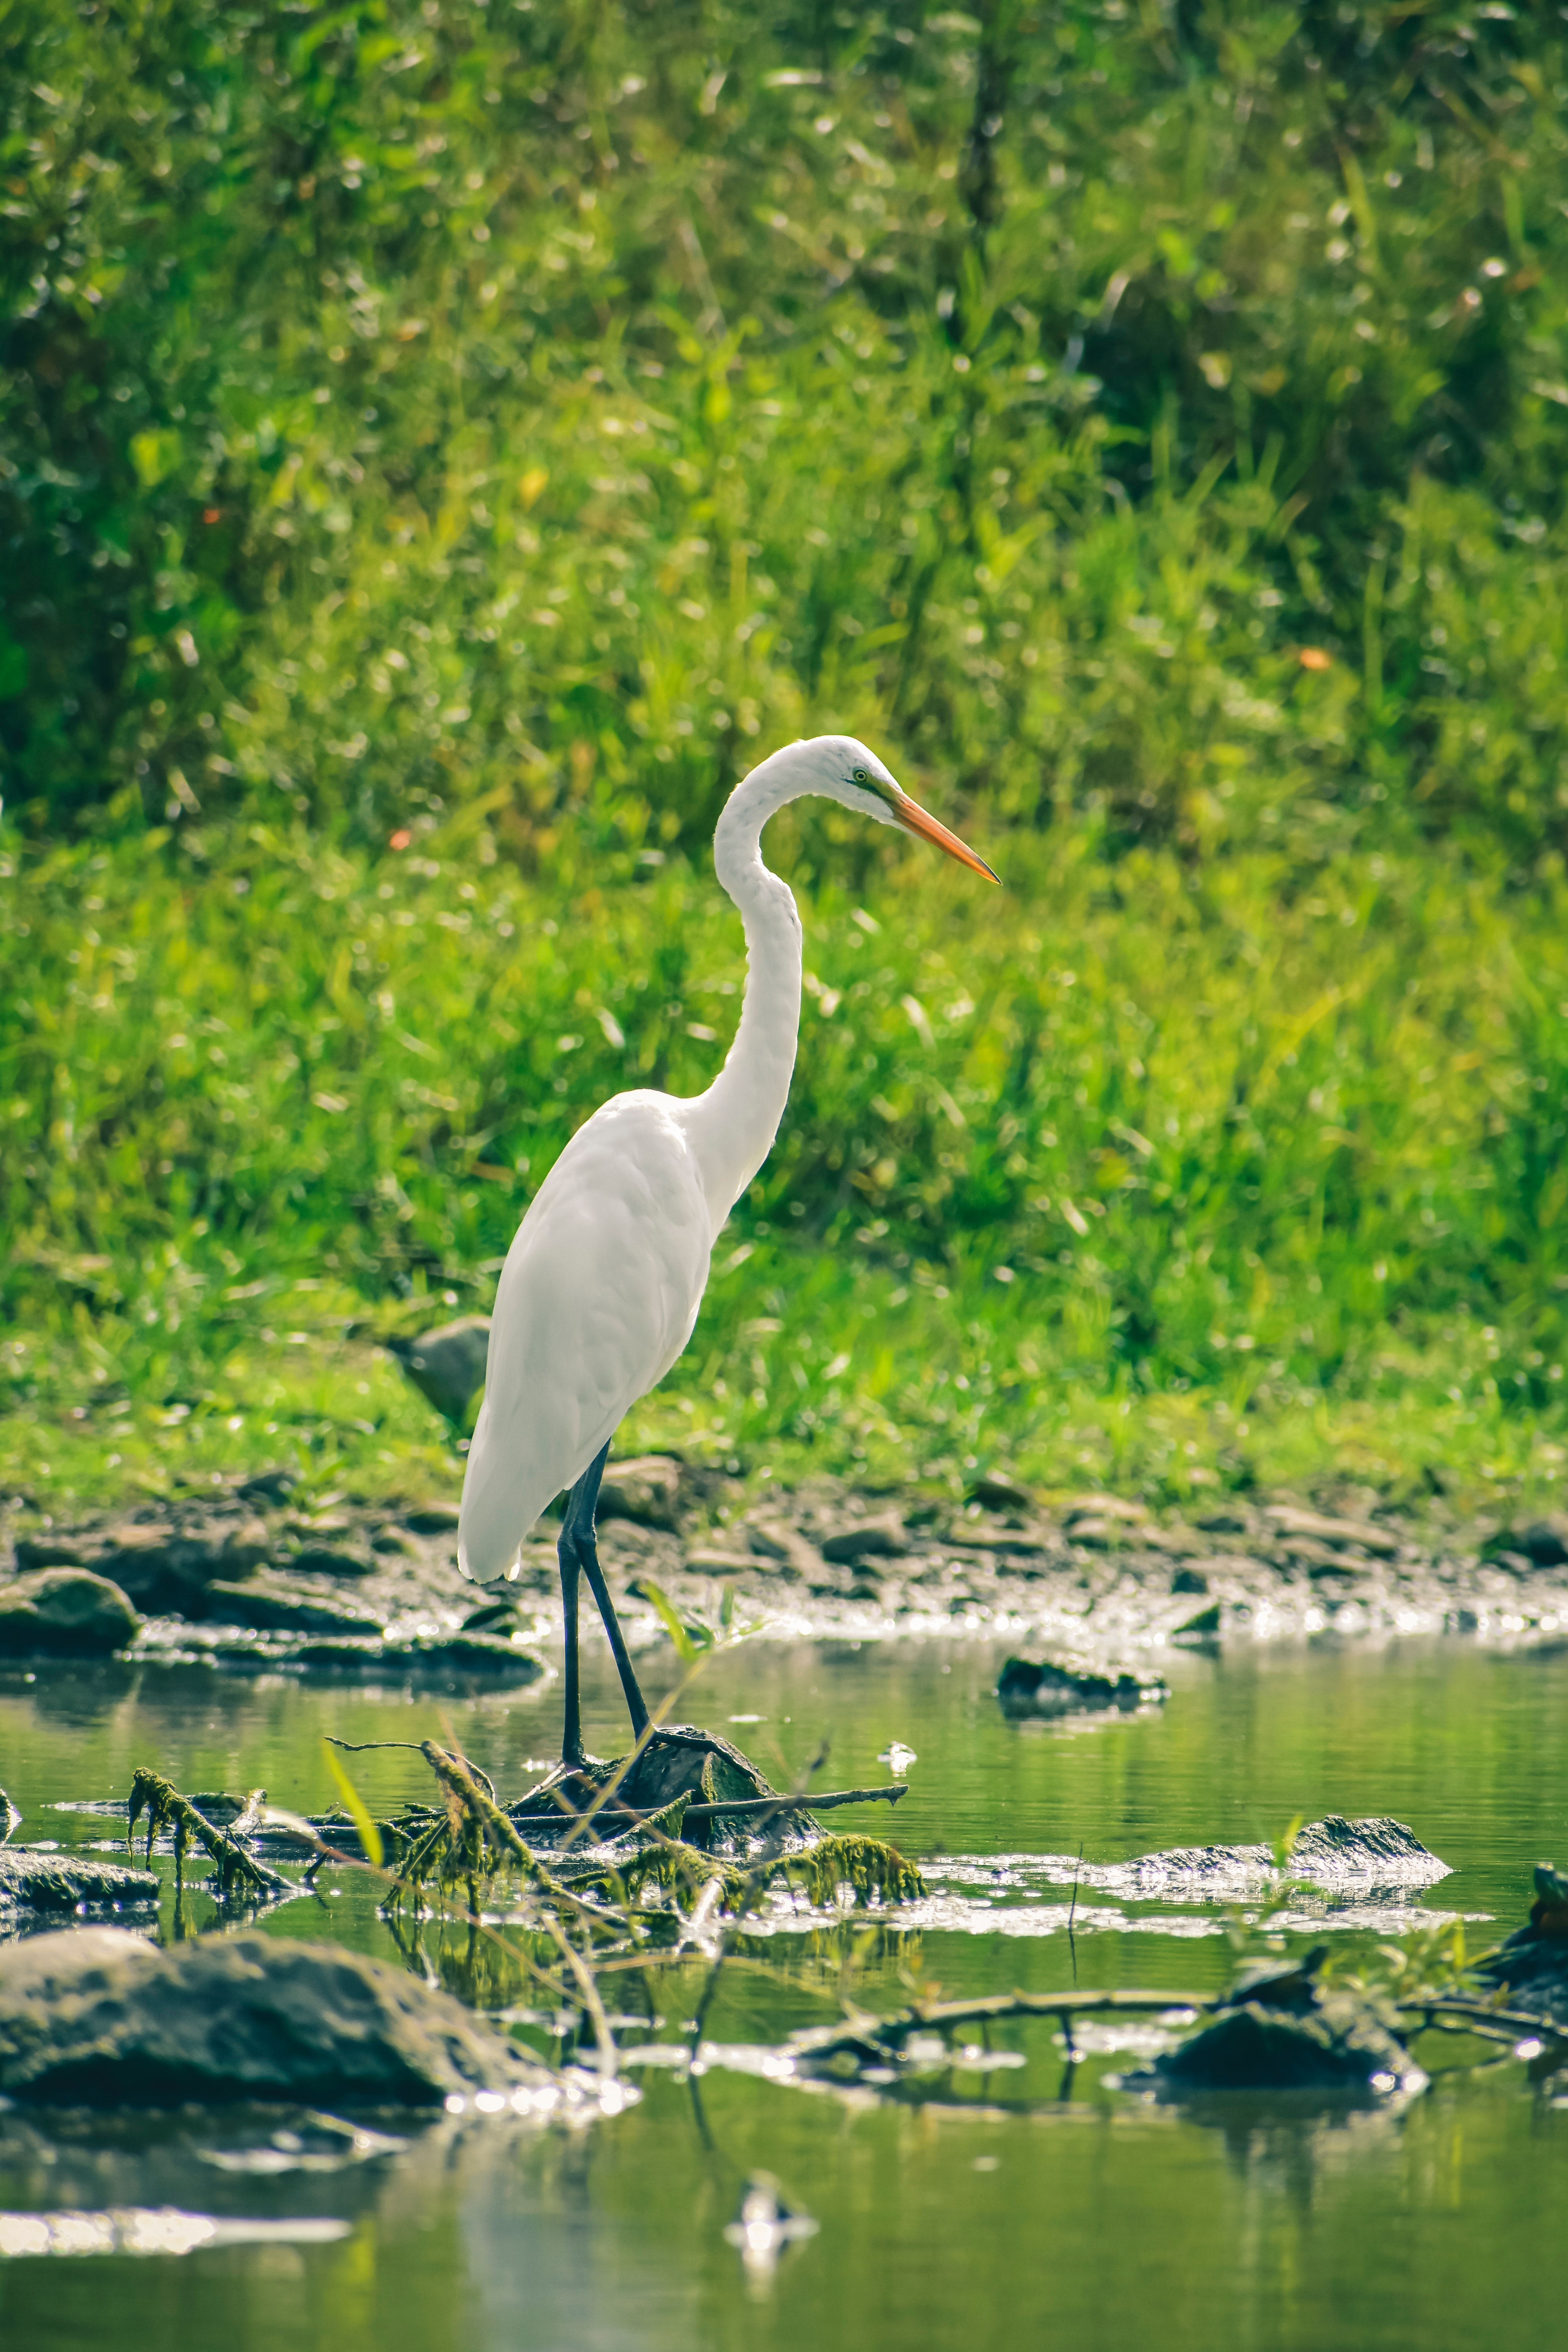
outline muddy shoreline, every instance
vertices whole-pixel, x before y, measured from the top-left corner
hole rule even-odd
[[[655,1582],[685,1617],[710,1618],[730,1585],[737,1621],[778,1638],[856,1640],[968,1634],[1101,1658],[1186,1643],[1455,1634],[1508,1646],[1568,1640],[1568,1520],[1439,1528],[1357,1497],[1328,1510],[1288,1496],[1226,1500],[1186,1516],[1155,1515],[1125,1497],[1091,1494],[1048,1505],[1002,1481],[983,1482],[967,1503],[859,1489],[829,1480],[749,1496],[738,1484],[659,1456],[612,1465],[600,1534],[602,1559],[634,1647],[667,1638],[641,1586]],[[307,1499],[281,1470],[65,1524],[16,1509],[0,1521],[0,1659],[47,1651],[308,1663],[447,1662],[479,1674],[559,1641],[560,1615],[552,1526],[542,1521],[506,1586],[473,1588],[457,1572],[454,1505],[446,1500],[381,1505],[342,1495]],[[115,1586],[143,1622],[131,1642],[111,1608],[97,1638],[28,1633],[65,1570]]]

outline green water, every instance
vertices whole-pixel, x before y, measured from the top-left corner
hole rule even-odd
[[[186,2254],[0,2262],[0,2340],[30,2348],[177,2343],[190,2352],[280,2345],[338,2351],[803,2345],[880,2352],[923,2347],[1422,2347],[1556,2343],[1568,2294],[1568,2117],[1511,2063],[1480,2073],[1444,2072],[1446,2047],[1421,2047],[1434,2087],[1398,2117],[1231,2104],[1203,2117],[1145,2107],[1104,2085],[1126,2054],[1086,2057],[1069,2075],[1047,2021],[993,2035],[1024,2064],[927,2077],[919,2098],[773,2084],[735,2070],[725,2053],[836,2015],[842,1972],[868,2006],[897,2006],[911,1973],[945,1994],[1125,1983],[1207,1990],[1230,1965],[1217,1910],[1197,1900],[1138,1904],[1085,1886],[1070,1939],[1062,1932],[1070,1893],[1026,1857],[1078,1853],[1091,1866],[1173,1844],[1270,1839],[1295,1812],[1393,1812],[1454,1866],[1453,1875],[1395,1909],[1493,1915],[1476,1940],[1517,1924],[1537,1856],[1568,1857],[1568,1656],[1494,1657],[1460,1645],[1270,1652],[1177,1662],[1165,1710],[1089,1730],[1007,1724],[991,1699],[995,1654],[962,1644],[823,1649],[751,1646],[712,1665],[693,1710],[742,1742],[776,1779],[831,1740],[830,1781],[877,1783],[892,1741],[915,1750],[909,1796],[885,1825],[929,1870],[934,1898],[914,1931],[832,1927],[758,1937],[730,1967],[708,2024],[717,2053],[699,2079],[638,2067],[639,2105],[576,2135],[470,2117],[440,2121],[395,2156],[324,2176],[236,2174],[209,2160],[245,2137],[237,2121],[211,2116],[87,2126],[0,2116],[0,2207],[13,2212],[165,2206],[256,2221],[326,2218],[347,2226],[335,2242],[243,2244]],[[53,1801],[123,1793],[136,1760],[157,1760],[184,1787],[267,1786],[275,1803],[313,1811],[331,1797],[319,1735],[405,1739],[449,1729],[510,1794],[551,1748],[558,1691],[457,1702],[231,1683],[197,1671],[106,1670],[0,1682],[0,1778],[27,1815],[23,1837],[94,1843],[113,1825]],[[724,2236],[748,2172],[762,2167],[818,2229],[752,2274]],[[335,1936],[395,1958],[361,1882],[273,1914],[271,1933]],[[378,1807],[425,1790],[421,1759],[395,1753],[356,1759],[357,1777]],[[689,2015],[704,1974],[697,1963],[658,1978],[662,2039]],[[593,1687],[589,1740],[620,1744],[611,1689]],[[451,1983],[463,1981],[464,1942],[433,1937],[427,1955]],[[216,1914],[198,1893],[184,1924],[205,1927]]]

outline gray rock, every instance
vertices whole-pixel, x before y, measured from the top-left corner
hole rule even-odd
[[[1408,1827],[1389,1817],[1349,1818],[1332,1814],[1305,1826],[1297,1835],[1289,1864],[1291,1873],[1323,1884],[1343,1876],[1376,1878],[1381,1884],[1428,1884],[1447,1874],[1446,1867],[1426,1848]]]
[[[347,1548],[341,1544],[305,1542],[296,1551],[280,1556],[280,1562],[310,1574],[355,1579],[376,1573],[384,1565],[370,1550]]]
[[[1406,1826],[1384,1816],[1354,1821],[1334,1815],[1307,1826],[1297,1838],[1288,1867],[1289,1874],[1329,1892],[1369,1901],[1378,1895],[1429,1886],[1449,1874],[1449,1866],[1427,1850]],[[1270,1849],[1259,1843],[1168,1850],[1117,1864],[1082,1867],[1084,1882],[1136,1900],[1239,1899],[1278,1883]]]
[[[136,1607],[150,1614],[180,1613],[197,1619],[207,1613],[206,1591],[213,1580],[241,1580],[268,1559],[270,1547],[269,1532],[259,1517],[190,1526],[130,1522],[107,1530],[91,1565],[120,1586]]]
[[[235,1490],[238,1497],[254,1505],[263,1504],[277,1505],[283,1503],[295,1492],[300,1484],[298,1474],[291,1469],[280,1466],[265,1470],[251,1476],[237,1486]]]
[[[1347,1995],[1325,1997],[1300,2014],[1250,2001],[1235,2005],[1143,2070],[1125,2078],[1125,2088],[1153,2088],[1167,2098],[1215,2092],[1300,2090],[1357,2093],[1384,2098],[1425,2088],[1426,2077],[1372,2009]]]
[[[404,1524],[416,1535],[431,1536],[456,1530],[459,1523],[460,1513],[458,1505],[442,1500],[432,1500],[418,1505],[405,1514]]]
[[[276,1630],[379,1636],[384,1630],[382,1622],[346,1601],[279,1576],[258,1576],[239,1585],[216,1580],[208,1588],[209,1612],[214,1618],[260,1630]]]
[[[397,1359],[412,1381],[436,1410],[455,1425],[466,1425],[468,1406],[486,1381],[489,1318],[472,1315],[410,1339],[392,1339],[385,1344]]]
[[[975,1479],[969,1490],[969,1498],[988,1509],[1030,1509],[1034,1507],[1034,1497],[1028,1489],[1005,1476],[998,1475],[983,1475]]]
[[[1529,2011],[1568,2029],[1568,1934],[1544,1931],[1532,1925],[1511,1933],[1492,1955],[1479,1964],[1477,1973],[1504,1990],[1508,2006]]]
[[[1555,1568],[1568,1563],[1568,1515],[1552,1514],[1524,1528],[1506,1531],[1497,1539],[1500,1548],[1521,1557],[1535,1569]]]
[[[89,1927],[0,1947],[0,2094],[31,2102],[99,2105],[173,2105],[194,2100],[286,2099],[314,2105],[345,2102],[426,2105],[456,2094],[547,2087],[552,2074],[444,1993],[382,1963],[340,1948],[267,1937],[211,1936],[165,1950],[118,1928]]]
[[[874,1559],[907,1557],[910,1548],[900,1521],[891,1514],[851,1525],[826,1538],[820,1546],[822,1558],[831,1564],[858,1565]]]
[[[1151,1521],[1100,1514],[1080,1514],[1068,1518],[1063,1529],[1071,1544],[1099,1550],[1113,1550],[1125,1546],[1150,1543],[1155,1533]]]
[[[601,1486],[596,1516],[602,1520],[623,1518],[640,1525],[673,1531],[678,1530],[681,1493],[681,1465],[668,1456],[651,1456],[612,1462],[606,1470]]]
[[[654,1732],[620,1782],[619,1793],[625,1803],[649,1813],[659,1811],[683,1794],[702,1804],[719,1804],[730,1800],[748,1801],[775,1794],[752,1761],[722,1736],[690,1725],[665,1725]],[[549,1809],[548,1790],[561,1788],[574,1804],[582,1804],[619,1768],[601,1763],[582,1771],[561,1766],[512,1809],[512,1818],[526,1822],[529,1840],[551,1834],[539,1817]],[[689,1843],[704,1846],[742,1826],[744,1817],[719,1817],[689,1825],[683,1833]]]
[[[1152,1524],[1148,1508],[1143,1503],[1104,1493],[1095,1493],[1076,1497],[1063,1513],[1064,1528],[1073,1541],[1084,1540],[1078,1532],[1080,1526],[1094,1525],[1103,1531],[1106,1522],[1142,1531]]]
[[[1102,1673],[1055,1661],[1036,1663],[1015,1657],[1005,1660],[997,1683],[997,1697],[1008,1716],[1052,1717],[1079,1712],[1130,1711],[1142,1706],[1163,1703],[1169,1694],[1166,1685],[1155,1675],[1129,1671]]]
[[[1337,1548],[1353,1547],[1377,1557],[1394,1557],[1399,1550],[1399,1539],[1394,1532],[1367,1521],[1355,1521],[1330,1517],[1293,1506],[1284,1505],[1268,1507],[1264,1517],[1281,1536],[1314,1539]]]
[[[0,1657],[36,1655],[107,1655],[126,1645],[140,1629],[141,1620],[126,1593],[114,1582],[80,1568],[51,1567],[26,1572],[0,1589]]]
[[[55,1566],[85,1566],[101,1549],[100,1541],[89,1533],[45,1532],[18,1535],[14,1545],[16,1569],[26,1572]]]
[[[1221,1632],[1222,1615],[1220,1604],[1215,1601],[1184,1620],[1173,1628],[1170,1635],[1171,1640],[1210,1641]]]
[[[411,1679],[426,1683],[493,1681],[524,1684],[538,1680],[545,1670],[537,1656],[508,1639],[479,1630],[390,1639],[353,1636],[307,1635],[296,1641],[226,1642],[210,1653],[219,1664],[254,1669],[294,1668],[337,1675]]]
[[[79,1856],[59,1853],[34,1853],[26,1848],[0,1847],[0,1906],[21,1905],[36,1909],[72,1912],[82,1903],[120,1905],[157,1902],[162,1883],[153,1872],[106,1863],[95,1856]]]

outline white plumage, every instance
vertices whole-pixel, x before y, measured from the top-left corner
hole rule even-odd
[[[608,1440],[631,1404],[662,1380],[689,1341],[705,1288],[715,1230],[679,1100],[648,1089],[613,1097],[581,1128],[543,1182],[513,1242],[498,1286],[490,1335],[485,1394],[472,1444],[462,1500],[460,1549],[465,1572],[485,1580],[505,1574],[525,1533],[557,1493],[571,1486]]]
[[[800,920],[790,888],[761,862],[760,835],[766,819],[792,799],[816,793],[930,840],[994,881],[987,866],[908,797],[872,752],[851,737],[827,736],[791,745],[760,764],[731,793],[715,831],[715,871],[744,918],[749,971],[739,1030],[720,1075],[703,1095],[683,1099],[643,1089],[614,1097],[580,1129],[541,1186],[515,1236],[498,1286],[489,1339],[485,1396],[468,1455],[458,1538],[463,1574],[485,1582],[507,1574],[529,1529],[555,1494],[574,1489],[560,1547],[567,1622],[566,1759],[582,1756],[577,1723],[576,1594],[579,1568],[590,1576],[638,1729],[647,1718],[593,1548],[593,1511],[602,1455],[625,1412],[663,1377],[685,1348],[697,1318],[717,1234],[770,1150],[787,1100],[798,1035],[802,969]]]

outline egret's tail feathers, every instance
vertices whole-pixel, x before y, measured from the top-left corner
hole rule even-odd
[[[458,1561],[460,1575],[467,1580],[481,1585],[491,1585],[514,1576],[519,1566],[520,1542],[515,1538],[503,1557],[493,1541],[487,1545],[482,1540],[471,1546],[466,1538],[465,1530],[459,1527]]]

